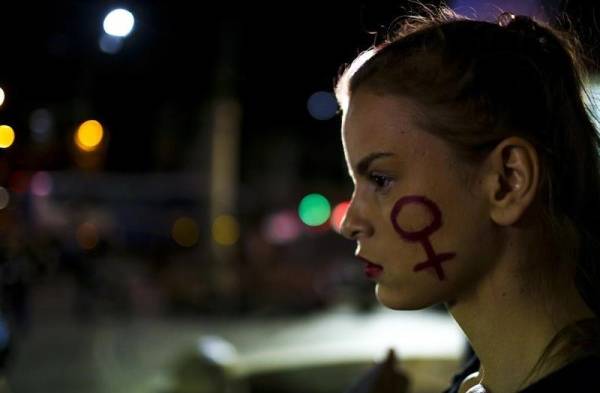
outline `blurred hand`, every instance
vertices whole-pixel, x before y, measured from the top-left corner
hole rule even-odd
[[[409,379],[397,366],[397,361],[395,353],[393,349],[390,349],[386,358],[379,372],[372,389],[369,393],[407,393],[409,388]]]

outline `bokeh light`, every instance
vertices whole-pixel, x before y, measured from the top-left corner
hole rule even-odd
[[[53,184],[52,179],[47,172],[38,172],[32,177],[30,186],[31,188],[31,192],[35,195],[41,197],[45,197],[51,193]]]
[[[174,223],[172,228],[171,235],[174,241],[179,245],[183,247],[191,247],[198,243],[199,237],[199,231],[198,226],[195,220],[189,217],[179,217]]]
[[[204,335],[198,341],[198,351],[201,357],[209,361],[213,364],[221,365],[222,367],[235,364],[239,359],[238,354],[234,346],[230,342],[219,336],[211,335]]]
[[[99,241],[98,231],[96,225],[90,222],[85,222],[80,225],[77,229],[76,234],[77,241],[81,248],[85,250],[90,250],[94,249],[97,245]]]
[[[89,120],[82,123],[77,130],[75,134],[75,142],[78,147],[82,150],[88,152],[96,150],[102,141],[104,133],[102,125],[98,121],[94,120]]]
[[[103,34],[99,40],[99,46],[102,52],[109,54],[114,54],[118,53],[121,49],[123,45],[123,38],[119,37],[112,36],[107,34]]]
[[[0,148],[7,148],[11,146],[14,142],[15,138],[15,134],[13,128],[7,125],[0,125]]]
[[[44,108],[40,108],[32,112],[29,119],[29,125],[32,132],[32,138],[35,142],[39,143],[43,143],[48,141],[52,133],[54,124],[54,120],[52,115],[49,110]]]
[[[270,243],[277,244],[283,244],[291,242],[297,239],[301,235],[303,228],[302,223],[299,221],[298,216],[293,210],[287,210],[273,214],[267,217],[263,225],[262,230],[263,235]]]
[[[329,201],[321,194],[314,193],[306,196],[302,199],[299,205],[298,212],[299,216],[303,223],[309,226],[319,226],[325,223],[329,219],[331,212],[331,207]]]
[[[229,215],[221,215],[216,217],[213,223],[212,228],[212,233],[214,241],[218,244],[224,246],[229,246],[233,245],[238,241],[240,234],[240,230],[238,221],[233,216]]]
[[[120,9],[115,9],[108,13],[105,18],[103,24],[103,28],[106,34],[117,37],[124,37],[130,34],[134,26],[135,20],[133,15],[129,10],[118,8]]]
[[[3,187],[0,186],[0,209],[3,209],[7,207],[10,201],[10,195],[8,191]]]
[[[338,110],[338,104],[334,94],[330,92],[320,91],[310,96],[307,103],[307,108],[309,112],[312,117],[318,120],[328,120],[332,118],[337,114]]]
[[[0,106],[2,106],[5,100],[5,93],[3,89],[1,87],[0,90]]]
[[[345,201],[336,205],[332,212],[330,222],[333,229],[337,232],[341,232],[341,225],[350,205],[350,201]]]

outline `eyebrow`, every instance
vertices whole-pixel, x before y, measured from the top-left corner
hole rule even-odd
[[[369,169],[369,168],[374,161],[383,158],[394,156],[396,154],[389,152],[374,152],[369,154],[360,160],[356,166],[357,173],[361,176],[365,176]]]

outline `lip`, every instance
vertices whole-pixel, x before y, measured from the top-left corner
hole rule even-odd
[[[364,275],[371,279],[375,279],[379,276],[380,276],[383,271],[383,266],[374,263],[364,257],[357,255],[357,258],[361,260],[361,261],[365,263],[364,270]]]

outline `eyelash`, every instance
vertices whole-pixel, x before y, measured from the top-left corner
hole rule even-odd
[[[376,191],[381,192],[387,190],[390,186],[391,183],[393,179],[390,177],[376,173],[370,173],[369,175],[369,179],[371,183],[375,186]]]

